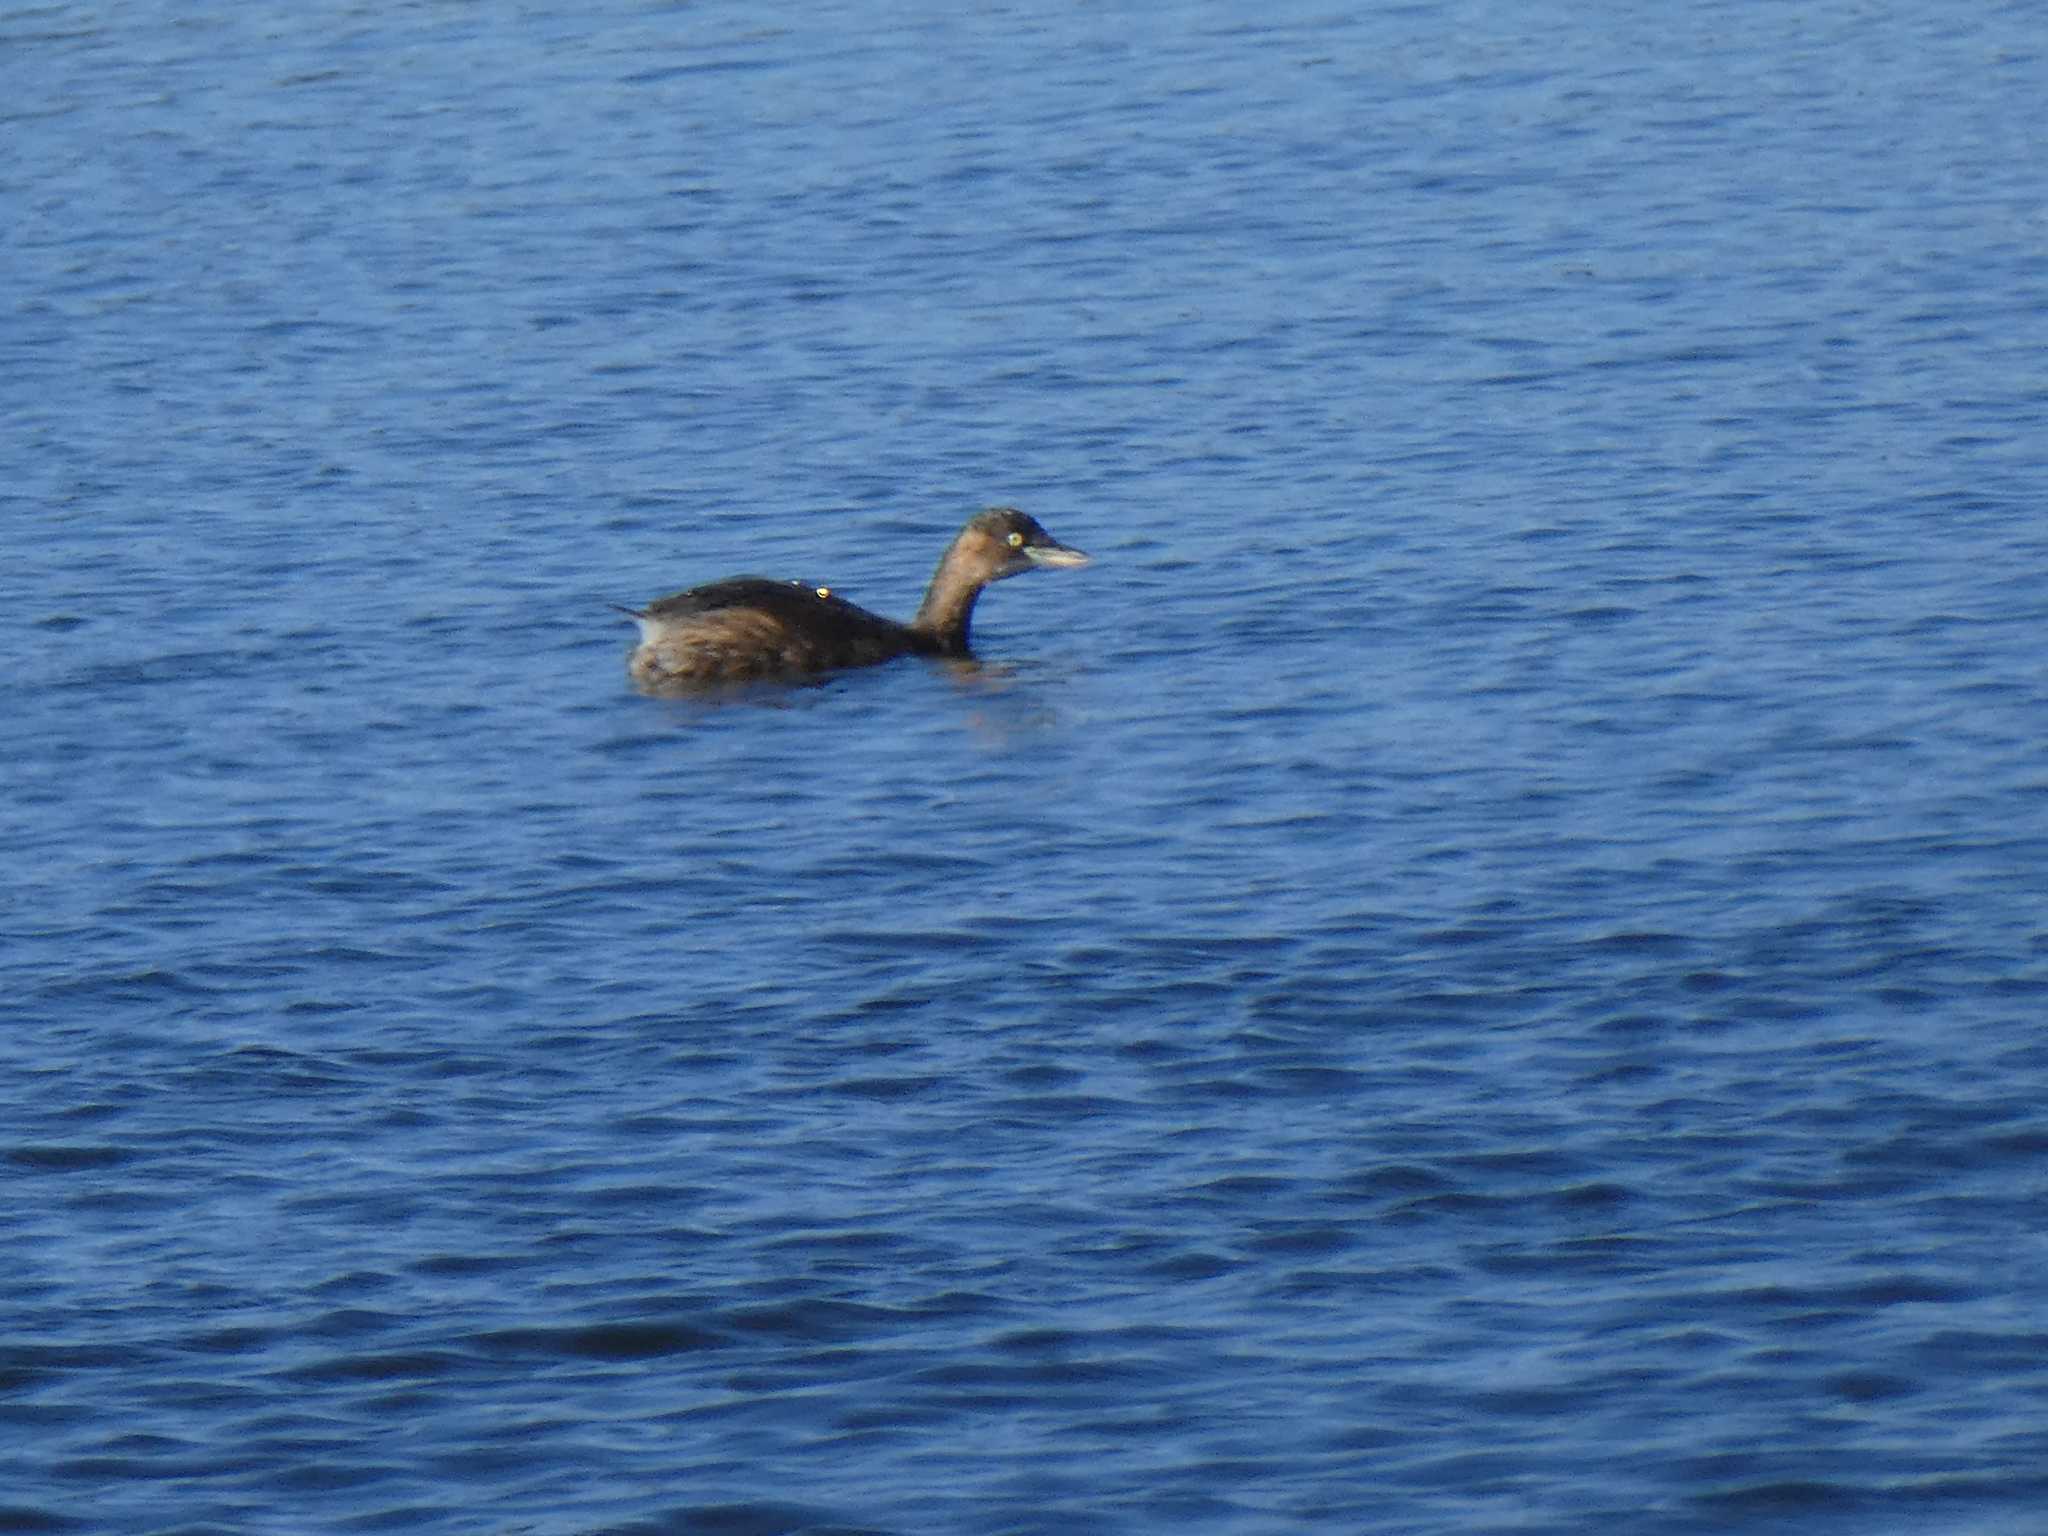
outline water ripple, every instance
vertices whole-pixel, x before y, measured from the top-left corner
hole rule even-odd
[[[1989,11],[1826,4],[1557,24],[1381,7],[1129,18],[1089,8],[815,10],[796,32],[690,12],[529,9],[500,26],[426,9],[280,27],[258,9],[99,25],[13,17],[14,257],[0,274],[9,407],[0,829],[17,858],[0,906],[0,1161],[6,1530],[859,1531],[2021,1529],[2042,1504],[2041,993],[2048,988],[2039,362],[2031,62]],[[1088,573],[1002,584],[976,613],[979,669],[917,663],[709,701],[638,699],[607,607],[751,567],[907,613],[965,508],[1021,502],[1098,556]]]

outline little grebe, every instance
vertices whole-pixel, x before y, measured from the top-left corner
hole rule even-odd
[[[642,687],[659,690],[814,673],[878,663],[906,654],[966,656],[973,605],[989,583],[1041,568],[1072,568],[1088,564],[1088,556],[1057,541],[1033,518],[1013,508],[991,508],[972,517],[944,553],[916,614],[907,625],[895,622],[817,588],[754,577],[735,577],[664,597],[638,610],[622,609],[640,625],[641,641],[628,658],[629,675]]]

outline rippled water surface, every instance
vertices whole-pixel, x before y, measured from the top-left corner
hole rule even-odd
[[[0,10],[0,541],[0,840],[0,1530],[584,1533],[2018,1532],[2048,1508],[2048,375],[2048,62],[2040,20],[2020,5],[1022,4],[995,6],[13,5]],[[745,569],[817,582],[903,615],[960,519],[984,502],[1020,503],[1096,564],[1001,586],[982,604],[978,671],[908,663],[707,703],[633,694],[620,603]]]

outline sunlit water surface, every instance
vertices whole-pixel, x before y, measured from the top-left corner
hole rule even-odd
[[[0,831],[11,858],[0,906],[0,1530],[148,1532],[2003,1532],[2048,1508],[2048,647],[2043,34],[2023,6],[1093,5],[1002,6],[16,6],[0,12],[0,462]],[[909,663],[715,704],[636,697],[620,603],[742,570],[809,580],[902,615],[963,516],[1018,502],[1097,563],[996,588],[980,611],[981,670]]]

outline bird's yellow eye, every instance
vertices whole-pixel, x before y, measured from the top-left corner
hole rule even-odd
[[[821,599],[825,599],[831,597],[831,588],[824,586],[820,586],[814,589],[817,596]]]
[[[1020,531],[1012,531],[1007,537],[1007,544],[1013,548],[1021,548],[1025,541],[1025,536]]]

